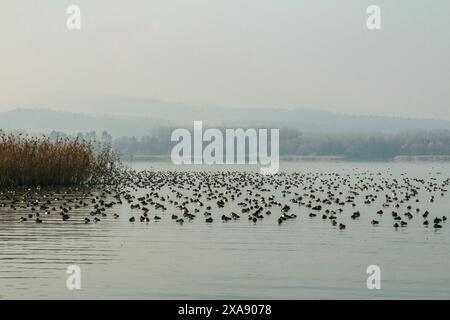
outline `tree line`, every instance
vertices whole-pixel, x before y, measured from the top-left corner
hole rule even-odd
[[[297,129],[287,127],[279,129],[279,146],[280,156],[297,156],[338,157],[350,160],[360,160],[364,161],[375,160],[385,161],[392,160],[397,156],[450,156],[450,130],[425,130],[407,131],[396,133],[304,133]],[[73,133],[69,134],[63,132],[53,131],[47,135],[51,142],[58,139],[81,140],[91,141],[95,152],[100,144],[109,144],[125,160],[132,159],[137,156],[154,156],[169,157],[173,146],[178,142],[171,142],[171,135],[175,127],[161,127],[150,130],[149,134],[141,137],[127,136],[114,138],[111,134],[106,131],[98,133],[94,131]],[[225,128],[220,129],[225,133]]]
[[[407,156],[426,155],[430,156],[441,155],[450,155],[450,130],[423,130],[394,133],[345,133],[335,134],[303,133],[299,129],[289,128],[281,128],[279,144],[280,150],[280,156],[333,156],[343,157],[350,160],[391,160],[400,155]],[[141,137],[120,137],[112,140],[113,148],[121,154],[123,158],[132,158],[139,155],[162,156],[169,156],[172,148],[177,143],[170,140],[171,134],[174,128],[161,127],[151,131],[149,135]]]

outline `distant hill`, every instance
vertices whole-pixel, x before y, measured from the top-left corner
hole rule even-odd
[[[54,111],[47,109],[18,109],[0,114],[0,128],[9,129],[20,129],[37,132],[48,132],[54,129],[66,132],[91,131],[108,131],[116,137],[121,136],[140,136],[148,134],[152,128],[159,126],[185,126],[191,128],[194,120],[203,120],[205,126],[254,127],[266,126],[271,127],[292,127],[306,133],[392,133],[404,131],[421,130],[450,129],[450,120],[396,118],[375,116],[361,116],[304,109],[231,108],[212,106],[197,106],[144,99],[117,97],[109,97],[77,96],[73,99],[47,100],[47,108],[62,110],[76,110],[81,113],[76,113],[61,111]]]
[[[201,106],[147,99],[116,96],[111,95],[83,94],[72,95],[68,94],[57,94],[44,98],[40,101],[35,99],[33,106],[65,111],[75,110],[89,114],[104,114],[110,116],[143,117],[155,119],[164,119],[172,123],[185,126],[192,126],[193,120],[203,120],[208,126],[229,126],[233,125],[246,126],[256,126],[260,125],[281,127],[286,126],[294,127],[304,132],[395,132],[422,129],[426,130],[441,129],[450,129],[450,121],[446,120],[396,118],[375,116],[360,116],[307,109],[265,108],[243,108],[223,107],[208,105]]]
[[[141,136],[149,134],[152,128],[163,125],[171,125],[168,121],[163,120],[138,117],[120,117],[114,116],[81,114],[77,113],[61,112],[43,109],[17,109],[12,111],[0,113],[0,128],[6,130],[21,130],[32,133],[48,133],[54,130],[69,133],[86,132],[94,130],[98,132],[107,131],[115,137],[133,135]]]

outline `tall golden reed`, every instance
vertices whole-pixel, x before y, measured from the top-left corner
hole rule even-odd
[[[100,153],[94,154],[92,142],[77,139],[59,138],[52,142],[48,137],[36,138],[25,137],[21,135],[7,135],[0,131],[0,187],[68,186],[81,185],[98,181],[110,172],[114,166],[115,158],[109,147],[101,149]]]

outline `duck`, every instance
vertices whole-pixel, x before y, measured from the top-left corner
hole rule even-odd
[[[232,218],[225,216],[227,215],[222,215],[221,219],[223,220],[221,221],[227,221],[232,220]]]
[[[351,219],[355,220],[356,219],[360,217],[360,213],[359,212],[355,212],[351,215]]]
[[[437,217],[432,221],[436,224],[437,224],[443,221],[441,220],[443,219],[441,219]]]

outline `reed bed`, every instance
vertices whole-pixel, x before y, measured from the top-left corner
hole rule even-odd
[[[110,146],[103,146],[99,151],[95,152],[93,142],[78,139],[58,138],[53,142],[48,137],[35,138],[19,135],[10,135],[0,132],[0,187],[25,187],[72,186],[90,184],[95,184],[106,180],[111,174],[114,169],[117,158],[111,150]]]

